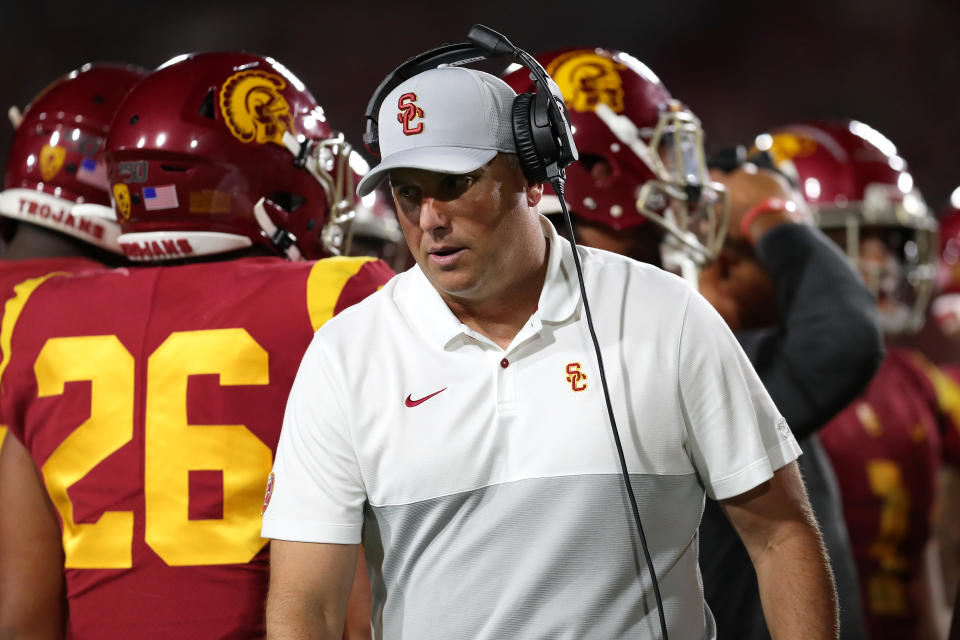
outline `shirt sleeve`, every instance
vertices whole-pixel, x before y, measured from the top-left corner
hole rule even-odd
[[[366,492],[352,442],[348,415],[341,400],[344,394],[331,370],[335,365],[319,336],[315,336],[302,361],[289,396],[273,468],[264,502],[262,533],[263,537],[293,541],[353,544],[360,542]]]
[[[799,457],[800,449],[784,418],[780,414],[737,341],[721,317],[699,294],[691,292],[684,316],[679,348],[679,388],[681,404],[686,421],[688,451],[710,498],[719,500],[739,495],[768,480],[775,471]]]
[[[787,420],[796,437],[802,439],[823,426],[865,389],[884,357],[882,336],[876,314],[876,302],[861,279],[834,244],[817,229],[803,225],[783,225],[764,234],[757,246],[757,256],[771,276],[776,287],[781,324],[778,328],[739,332],[737,336],[772,398]]]

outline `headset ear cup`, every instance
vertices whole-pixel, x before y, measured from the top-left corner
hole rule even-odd
[[[515,142],[520,165],[525,177],[532,183],[543,183],[546,178],[546,167],[536,147],[532,130],[531,113],[534,106],[535,93],[523,93],[517,95],[513,103],[512,112],[513,129]]]

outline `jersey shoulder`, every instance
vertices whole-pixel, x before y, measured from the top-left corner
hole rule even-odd
[[[24,308],[27,302],[40,286],[52,278],[86,272],[91,272],[104,269],[102,264],[83,258],[51,258],[43,259],[16,261],[0,261],[0,384],[4,373],[9,363],[12,349],[11,345],[12,337]],[[0,414],[0,424],[4,420]]]
[[[893,355],[901,359],[905,366],[913,371],[919,385],[924,391],[933,411],[936,415],[940,424],[941,432],[945,435],[951,432],[957,432],[960,427],[960,382],[941,367],[931,362],[921,352],[910,350],[897,349],[892,351]]]
[[[0,314],[2,318],[0,330],[0,350],[4,349],[4,344],[9,344],[9,340],[21,312],[27,301],[40,286],[52,278],[105,270],[104,266],[94,261],[82,258],[50,258],[44,259],[17,261],[0,261]]]
[[[75,273],[107,269],[104,265],[85,258],[64,257],[62,258],[50,258],[15,261],[0,261],[0,292],[5,292],[14,285],[25,280],[57,272],[68,273]]]
[[[316,261],[311,267],[307,284],[307,304],[312,325],[315,331],[332,317],[363,300],[383,287],[396,275],[383,261],[367,257],[334,257]]]
[[[935,390],[938,406],[941,416],[940,422],[944,462],[954,467],[960,467],[960,367],[952,365],[934,365],[928,362],[927,374]]]

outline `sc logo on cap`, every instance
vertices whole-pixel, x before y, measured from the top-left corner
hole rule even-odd
[[[424,128],[424,123],[420,122],[416,126],[412,126],[412,121],[416,118],[424,118],[424,110],[415,104],[417,98],[416,94],[412,92],[408,92],[399,97],[398,103],[398,107],[400,111],[397,116],[397,120],[403,125],[403,133],[406,135],[415,135],[421,133]]]

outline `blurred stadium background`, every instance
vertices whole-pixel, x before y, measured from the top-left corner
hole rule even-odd
[[[481,3],[349,0],[338,2],[271,0],[133,2],[129,0],[97,0],[88,3],[41,0],[1,0],[0,5],[0,42],[6,51],[0,105],[22,107],[52,79],[88,61],[122,60],[151,68],[180,53],[205,50],[244,49],[276,57],[302,79],[324,107],[334,127],[343,130],[353,144],[360,145],[361,115],[369,95],[386,73],[408,57],[439,44],[463,40],[471,24],[480,21],[502,32],[530,53],[572,45],[599,45],[629,51],[653,69],[676,97],[687,103],[704,123],[709,148],[749,141],[764,128],[798,119],[835,116],[858,118],[891,137],[911,166],[917,182],[931,206],[940,211],[960,178],[960,2],[941,0],[816,0],[805,2],[719,2],[715,0],[674,0],[670,2],[622,2],[558,0],[550,3],[491,0]],[[12,131],[8,124],[0,127],[0,169],[4,169]]]

